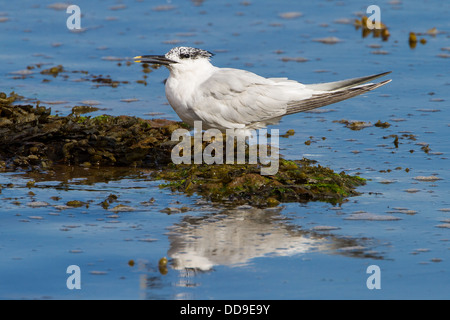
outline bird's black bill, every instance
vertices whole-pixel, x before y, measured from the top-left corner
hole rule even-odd
[[[138,56],[134,57],[135,62],[148,63],[164,65],[169,65],[178,62],[169,59],[162,55],[146,55],[142,56]]]

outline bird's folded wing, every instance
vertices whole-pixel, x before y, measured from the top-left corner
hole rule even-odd
[[[363,84],[381,77],[391,73],[391,71],[387,71],[389,72],[385,72],[373,75],[343,80],[331,82],[323,83],[310,84],[306,84],[306,87],[309,88],[320,91],[328,91],[341,90]]]
[[[314,94],[310,98],[298,101],[293,101],[289,102],[287,109],[286,115],[295,113],[308,111],[314,109],[327,105],[339,102],[356,96],[367,92],[373,90],[390,82],[392,80],[388,80],[378,83],[372,83],[360,85],[354,87],[341,89],[339,90],[320,93]]]
[[[294,81],[274,81],[244,70],[224,68],[226,69],[219,69],[206,81],[201,85],[195,99],[193,107],[197,116],[209,122],[217,123],[222,122],[228,125],[233,124],[234,128],[238,124],[242,127],[252,123],[281,116],[286,114],[289,101],[306,99],[311,97],[314,90],[310,89],[306,89],[304,85]]]

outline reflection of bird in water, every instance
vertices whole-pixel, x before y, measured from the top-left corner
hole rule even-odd
[[[346,247],[361,248],[356,240],[338,238],[308,231],[303,231],[294,226],[285,223],[285,218],[280,214],[281,208],[260,209],[245,206],[231,210],[228,210],[218,214],[199,217],[185,217],[182,222],[173,227],[168,237],[171,244],[168,254],[172,261],[172,267],[179,270],[188,269],[203,271],[211,270],[215,265],[240,266],[248,264],[252,258],[267,256],[289,256],[306,253],[314,250],[332,252]],[[344,250],[343,254],[353,254]]]

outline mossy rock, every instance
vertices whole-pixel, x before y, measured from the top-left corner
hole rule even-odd
[[[273,206],[283,202],[296,202],[323,201],[335,204],[344,202],[346,197],[357,195],[355,188],[365,184],[365,179],[355,176],[348,175],[343,172],[337,173],[330,169],[318,165],[314,165],[314,161],[305,159],[296,161],[280,160],[279,172],[274,175],[260,175],[260,165],[236,165],[222,164],[204,165],[188,164],[169,165],[163,170],[159,170],[153,173],[154,179],[161,179],[166,181],[161,187],[169,188],[173,191],[180,191],[191,195],[195,193],[209,200],[216,202],[239,204],[248,204],[259,207]]]
[[[80,107],[75,108],[74,112],[67,116],[51,116],[51,109],[42,106],[24,105],[14,105],[17,95],[0,93],[0,160],[5,161],[7,167],[13,168],[20,167],[26,169],[39,167],[36,158],[45,163],[58,163],[70,165],[115,166],[136,166],[159,167],[171,162],[170,152],[172,144],[170,140],[171,134],[175,129],[184,127],[183,123],[162,119],[145,120],[136,117],[100,115],[96,117],[86,116],[80,116]]]

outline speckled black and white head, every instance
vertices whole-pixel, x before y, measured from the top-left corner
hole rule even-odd
[[[168,67],[169,69],[182,67],[180,65],[186,66],[190,65],[197,64],[202,61],[205,61],[209,63],[209,59],[213,56],[213,53],[202,49],[189,47],[174,47],[168,52],[164,55],[150,55],[138,56],[134,58],[136,62],[149,63],[164,65]]]
[[[205,58],[209,60],[209,58],[213,56],[213,53],[210,52],[202,49],[189,47],[176,47],[172,49],[164,56],[167,58],[171,60],[179,62],[188,59],[192,59],[192,60]]]

